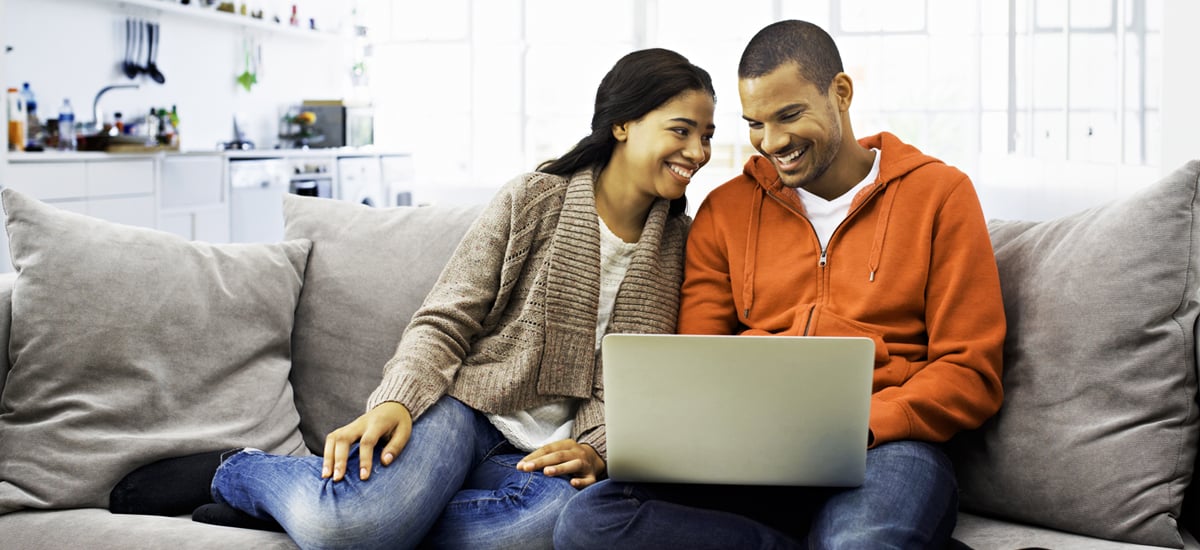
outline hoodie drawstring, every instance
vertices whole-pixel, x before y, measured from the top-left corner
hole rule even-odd
[[[757,248],[760,230],[761,211],[766,192],[760,188],[755,191],[752,201],[747,238],[746,254],[744,259],[745,273],[745,281],[743,285],[744,318],[748,319],[753,303]]]
[[[882,248],[890,216],[895,199],[896,191],[900,181],[894,181],[886,186],[880,212],[877,218],[874,236],[868,261],[869,281],[874,282],[876,273],[878,269],[882,252]]]

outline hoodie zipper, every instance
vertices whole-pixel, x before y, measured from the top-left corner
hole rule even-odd
[[[828,249],[833,239],[841,230],[848,220],[852,217],[867,204],[882,187],[877,187],[851,210],[847,214],[839,223],[831,234],[829,242],[821,246],[820,254],[818,262],[818,267],[823,269],[828,264]],[[806,221],[815,236],[816,231],[811,221],[800,212],[795,209],[785,201],[773,194],[770,190],[763,188],[763,192],[781,205],[799,216]]]
[[[866,203],[873,199],[875,195],[879,193],[881,187],[877,187],[855,207],[849,211],[843,220],[841,220],[830,236],[830,243],[838,235],[847,221],[858,213]],[[816,238],[816,231],[811,221],[799,211],[765,187],[760,187],[762,193],[802,219],[808,224],[812,235]],[[743,294],[746,304],[742,314],[745,319],[749,319],[753,300],[753,291],[754,283],[752,274],[744,285]],[[818,264],[818,271],[823,275],[828,262],[828,244],[820,246]],[[806,326],[806,333],[811,320],[812,311]],[[758,261],[754,258],[748,258],[749,261]]]

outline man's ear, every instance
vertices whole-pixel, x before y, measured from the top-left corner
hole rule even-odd
[[[612,134],[618,142],[622,142],[626,140],[628,136],[628,131],[626,123],[619,124],[614,124],[612,127]]]
[[[845,112],[849,110],[852,101],[853,93],[853,82],[849,75],[843,72],[839,72],[832,80],[829,91],[837,100],[839,110]]]

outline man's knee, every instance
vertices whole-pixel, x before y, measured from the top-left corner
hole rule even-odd
[[[593,548],[604,548],[609,547],[603,536],[605,530],[601,528],[600,523],[595,513],[596,507],[601,504],[597,498],[601,496],[602,491],[598,491],[599,487],[594,486],[578,492],[569,499],[559,515],[554,530],[554,547],[558,550],[579,550]]]

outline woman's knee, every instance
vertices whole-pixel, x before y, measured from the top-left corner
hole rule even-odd
[[[378,472],[366,481],[349,478],[340,481],[320,480],[321,487],[315,496],[310,491],[288,500],[278,513],[276,519],[303,548],[390,548],[411,546],[417,542],[436,518],[436,513],[425,513],[398,498],[384,482],[384,476],[401,472]]]

